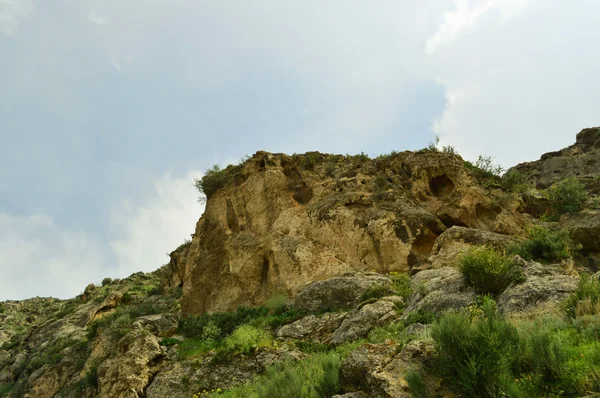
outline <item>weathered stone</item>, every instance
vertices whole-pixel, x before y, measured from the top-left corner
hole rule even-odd
[[[140,326],[146,329],[156,336],[164,337],[169,336],[175,333],[177,329],[178,323],[178,317],[172,314],[157,314],[155,315],[142,316],[136,319],[136,322],[140,324]]]
[[[600,211],[596,210],[588,210],[575,214],[568,214],[563,216],[560,221],[560,225],[568,230],[572,239],[581,244],[583,250],[588,251],[600,252]]]
[[[278,329],[276,335],[280,338],[286,338],[325,342],[329,341],[333,332],[338,329],[347,315],[347,311],[340,313],[327,313],[321,316],[309,315],[302,318],[292,323],[283,326]]]
[[[387,287],[391,287],[391,280],[387,277],[376,274],[356,275],[345,277],[337,277],[322,281],[315,282],[310,284],[301,291],[295,298],[292,304],[293,308],[301,312],[319,312],[350,308],[359,304],[363,295],[368,289],[376,286]]]
[[[336,395],[332,396],[332,398],[369,398],[369,395],[365,394],[367,393],[359,392],[351,392],[346,394]]]
[[[344,320],[339,328],[331,335],[330,343],[336,345],[366,337],[373,327],[383,326],[397,319],[398,317],[396,303],[383,299],[374,303],[365,305],[357,311],[349,314]]]
[[[505,249],[511,244],[518,240],[513,237],[482,230],[454,226],[443,233],[437,238],[433,248],[431,257],[429,259],[431,268],[438,268],[455,266],[459,256],[469,249],[476,246],[489,246],[501,250]]]
[[[467,285],[463,277],[457,269],[452,267],[444,267],[444,268],[425,270],[414,275],[412,282],[415,290],[409,301],[402,317],[404,320],[411,312],[419,310],[439,312],[449,309],[454,309],[465,308],[472,304],[476,294],[473,288]]]
[[[259,152],[240,166],[232,166],[222,172],[227,181],[222,188],[211,194],[187,251],[173,256],[171,286],[183,281],[182,311],[186,314],[233,310],[239,305],[261,305],[273,294],[285,294],[293,298],[308,283],[359,271],[394,272],[406,273],[419,266],[429,257],[436,238],[448,227],[458,225],[504,233],[520,233],[524,230],[525,220],[514,208],[504,208],[493,193],[481,186],[466,170],[462,158],[451,154],[424,151],[400,153],[384,159],[372,160],[314,153],[291,156]]]
[[[126,398],[130,397],[135,398],[143,397],[146,388],[159,368],[158,363],[165,353],[159,344],[158,338],[143,328],[136,328],[121,339],[116,349],[119,355],[112,357],[101,364],[98,369],[98,375],[99,395],[105,397]]]
[[[523,265],[523,269],[526,279],[523,283],[511,286],[504,291],[497,299],[498,307],[499,311],[506,315],[529,315],[542,312],[555,311],[559,306],[561,302],[577,289],[579,282],[579,278],[575,275],[569,274],[562,265],[545,265],[530,261]]]

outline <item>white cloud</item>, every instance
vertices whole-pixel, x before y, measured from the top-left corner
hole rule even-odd
[[[447,104],[444,112],[434,125],[435,132],[442,136],[443,143],[454,145],[463,156],[475,160],[479,154],[493,155],[502,166],[509,167],[523,161],[534,160],[543,153],[562,148],[573,143],[577,132],[582,128],[600,124],[595,109],[600,108],[600,96],[595,93],[600,85],[600,58],[592,49],[600,46],[600,4],[591,2],[585,3],[578,7],[557,0],[520,2],[497,1],[486,11],[486,15],[475,22],[449,45],[437,47],[430,58],[430,71],[446,89]]]
[[[103,25],[108,23],[108,21],[107,19],[100,16],[98,14],[96,10],[92,10],[90,13],[88,18],[90,22],[95,23],[93,24]]]
[[[168,174],[153,183],[153,194],[147,202],[134,204],[129,201],[125,201],[113,209],[111,220],[115,229],[123,232],[123,237],[110,243],[112,250],[116,254],[121,274],[125,274],[131,270],[153,271],[168,261],[165,253],[174,249],[188,239],[195,229],[195,225],[204,208],[198,201],[198,193],[193,184],[194,178],[201,177],[203,173],[196,171],[190,171],[185,176],[176,178]]]
[[[22,20],[29,18],[35,9],[35,5],[33,0],[0,0],[0,32],[1,32],[7,35],[11,35],[15,33]]]
[[[125,202],[113,210],[111,221],[115,235],[122,231],[123,237],[108,244],[82,231],[74,231],[63,228],[47,215],[16,216],[0,212],[0,275],[0,300],[13,299],[22,299],[34,296],[53,296],[63,298],[75,297],[90,283],[99,283],[103,277],[125,277],[136,271],[152,272],[170,260],[165,254],[173,250],[194,232],[195,225],[203,210],[203,206],[197,202],[198,193],[192,185],[194,177],[200,177],[203,173],[191,171],[182,177],[174,177],[169,174],[153,182],[153,194],[141,203]]]

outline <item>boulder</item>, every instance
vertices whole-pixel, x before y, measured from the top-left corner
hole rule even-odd
[[[454,226],[443,233],[437,238],[433,247],[432,254],[429,259],[431,269],[432,268],[450,267],[455,265],[459,256],[466,251],[475,246],[489,246],[501,250],[505,249],[513,243],[517,242],[516,238],[510,236],[487,231],[469,228]]]
[[[411,312],[421,310],[427,311],[440,312],[449,309],[456,309],[465,308],[472,304],[476,296],[475,290],[466,284],[463,277],[457,268],[449,267],[444,268],[425,270],[418,272],[413,278],[412,283],[415,290],[410,298],[403,314],[401,318],[406,319]]]
[[[502,314],[514,316],[518,315],[523,316],[527,316],[535,313],[550,312],[559,310],[560,303],[576,290],[579,284],[579,279],[577,275],[570,272],[562,265],[557,264],[549,265],[541,264],[533,261],[525,262],[518,257],[515,258],[522,263],[524,274],[527,279],[523,283],[510,286],[497,298],[498,308]]]
[[[392,300],[386,300],[385,298],[371,304],[367,304],[358,310],[349,314],[345,318],[339,328],[331,335],[330,344],[337,345],[347,342],[353,341],[367,336],[370,331],[375,327],[383,326],[394,321],[398,318],[397,307],[396,303]]]
[[[163,337],[167,337],[175,333],[177,329],[178,325],[178,316],[171,314],[157,314],[153,315],[149,315],[140,317],[136,319],[136,323],[137,323],[142,327],[146,329],[156,336]]]
[[[384,276],[372,273],[368,274],[356,274],[351,276],[341,277],[336,277],[321,281],[314,282],[305,287],[295,298],[291,307],[300,312],[309,313],[331,311],[351,308],[359,304],[363,295],[367,290],[376,286],[387,287],[391,287],[391,280]]]
[[[304,340],[317,341],[323,343],[329,341],[334,331],[339,328],[348,313],[342,312],[340,313],[326,313],[321,316],[309,315],[302,318],[292,323],[282,326],[277,330],[276,335],[279,338],[286,338]]]
[[[560,220],[561,227],[569,230],[570,236],[574,241],[580,243],[584,251],[600,252],[600,211],[596,210],[586,210],[576,214],[568,214],[563,216]]]
[[[116,355],[103,362],[98,368],[98,387],[100,396],[120,398],[137,398],[145,396],[145,390],[160,367],[159,364],[165,353],[159,344],[158,338],[146,330],[140,327],[136,327],[120,340],[116,348]]]

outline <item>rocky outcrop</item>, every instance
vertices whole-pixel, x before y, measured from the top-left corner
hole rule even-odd
[[[456,265],[457,260],[459,256],[470,248],[477,246],[488,246],[502,251],[512,244],[519,241],[514,237],[482,230],[455,226],[447,230],[436,239],[429,262],[431,268],[438,268]]]
[[[517,257],[516,261],[520,261],[526,279],[523,283],[511,286],[500,295],[497,300],[499,310],[503,315],[518,316],[528,316],[538,313],[553,312],[560,308],[560,303],[578,288],[579,280],[578,275],[573,271],[560,264],[542,264],[532,261],[526,262]]]
[[[570,236],[575,242],[579,243],[584,251],[600,252],[600,211],[596,210],[585,210],[576,214],[568,214],[562,217],[559,223],[561,227],[565,228],[569,230]]]
[[[522,173],[527,181],[539,189],[544,189],[549,187],[553,184],[570,177],[575,177],[585,184],[590,193],[600,194],[600,154],[600,127],[582,129],[577,135],[575,144],[567,148],[557,151],[544,154],[538,161],[522,163],[508,170],[507,174],[516,171]]]
[[[353,351],[342,363],[341,371],[342,385],[347,389],[358,389],[367,392],[370,397],[383,398],[408,398],[412,396],[405,378],[406,374],[411,371],[420,371],[425,363],[433,357],[434,349],[432,341],[416,340],[405,344],[398,354],[398,347],[394,343],[386,344],[366,344]],[[427,391],[432,396],[448,396],[441,385],[441,380],[432,375],[426,375],[424,379]]]
[[[339,313],[328,313],[321,316],[311,315],[306,316],[296,321],[281,327],[277,330],[276,336],[280,338],[316,341],[322,343],[326,343],[331,340],[331,336],[341,325],[348,314],[346,311]]]
[[[357,274],[341,277],[336,277],[322,281],[313,282],[302,289],[293,300],[292,307],[299,312],[308,313],[314,313],[339,310],[351,308],[359,304],[362,299],[363,294],[368,290],[376,287],[387,289],[391,292],[391,281],[388,277],[374,273],[366,274],[357,273]]]
[[[184,259],[179,253],[172,254],[170,286],[183,281],[182,309],[186,314],[230,310],[241,304],[258,305],[274,294],[296,295],[307,283],[358,271],[405,272],[427,261],[437,237],[449,227],[457,225],[503,233],[522,233],[526,221],[511,207],[505,208],[492,192],[483,188],[465,169],[463,160],[457,155],[428,151],[400,153],[375,160],[359,156],[349,157],[311,153],[293,156],[259,152],[241,166],[232,166],[222,172],[223,186],[211,194]]]

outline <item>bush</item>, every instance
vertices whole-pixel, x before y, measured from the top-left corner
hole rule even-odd
[[[502,186],[506,191],[518,193],[522,193],[528,190],[528,186],[526,182],[525,177],[521,172],[514,170],[507,173],[502,176]]]
[[[102,286],[105,286],[112,283],[112,279],[108,277],[107,277],[103,279],[102,280],[101,282]]]
[[[233,333],[224,340],[224,349],[228,354],[239,353],[246,355],[252,354],[257,348],[269,346],[271,343],[271,336],[266,331],[247,325],[242,325],[236,329]]]
[[[408,274],[401,274],[393,272],[389,275],[392,281],[392,288],[398,296],[402,296],[405,300],[409,298],[412,293],[412,288],[411,279]]]
[[[216,164],[206,171],[204,176],[200,179],[195,179],[195,186],[201,194],[205,194],[206,198],[210,198],[217,190],[225,186],[227,182],[227,177],[225,171],[221,169],[219,165]]]
[[[240,306],[236,312],[217,313],[209,314],[204,314],[200,316],[189,316],[180,320],[178,329],[180,333],[186,337],[194,337],[198,338],[203,337],[204,329],[210,322],[214,323],[220,331],[219,335],[215,338],[221,339],[230,334],[239,326],[250,321],[250,320],[264,316],[268,314],[268,309],[264,307],[249,308]]]
[[[510,371],[515,361],[519,346],[518,333],[515,327],[506,322],[497,315],[493,301],[487,301],[482,309],[483,315],[472,322],[471,318],[467,312],[449,313],[443,316],[431,326],[431,334],[439,354],[439,364],[442,374],[451,380],[470,397],[493,397],[502,396],[501,391],[505,390],[505,384],[510,378]]]
[[[538,260],[550,262],[555,261],[560,261],[572,257],[575,251],[579,250],[580,246],[573,243],[570,238],[568,231],[564,230],[556,231],[550,231],[540,226],[536,226],[529,231],[529,239],[509,247],[509,252],[516,254],[527,260]]]
[[[458,267],[468,283],[481,293],[499,294],[501,292],[512,283],[519,283],[524,281],[524,277],[520,267],[502,253],[494,249],[486,247],[476,247],[460,257]]]
[[[405,379],[409,387],[412,396],[418,398],[425,398],[429,396],[426,385],[424,381],[423,376],[420,372],[410,371],[405,375]]]
[[[554,214],[552,215],[557,216],[566,213],[577,212],[581,210],[582,206],[588,195],[584,185],[575,178],[572,177],[555,184],[546,191],[546,196],[550,202]]]
[[[565,301],[565,309],[568,315],[573,318],[588,315],[600,315],[600,281],[591,278],[584,274],[581,279],[578,289]]]

